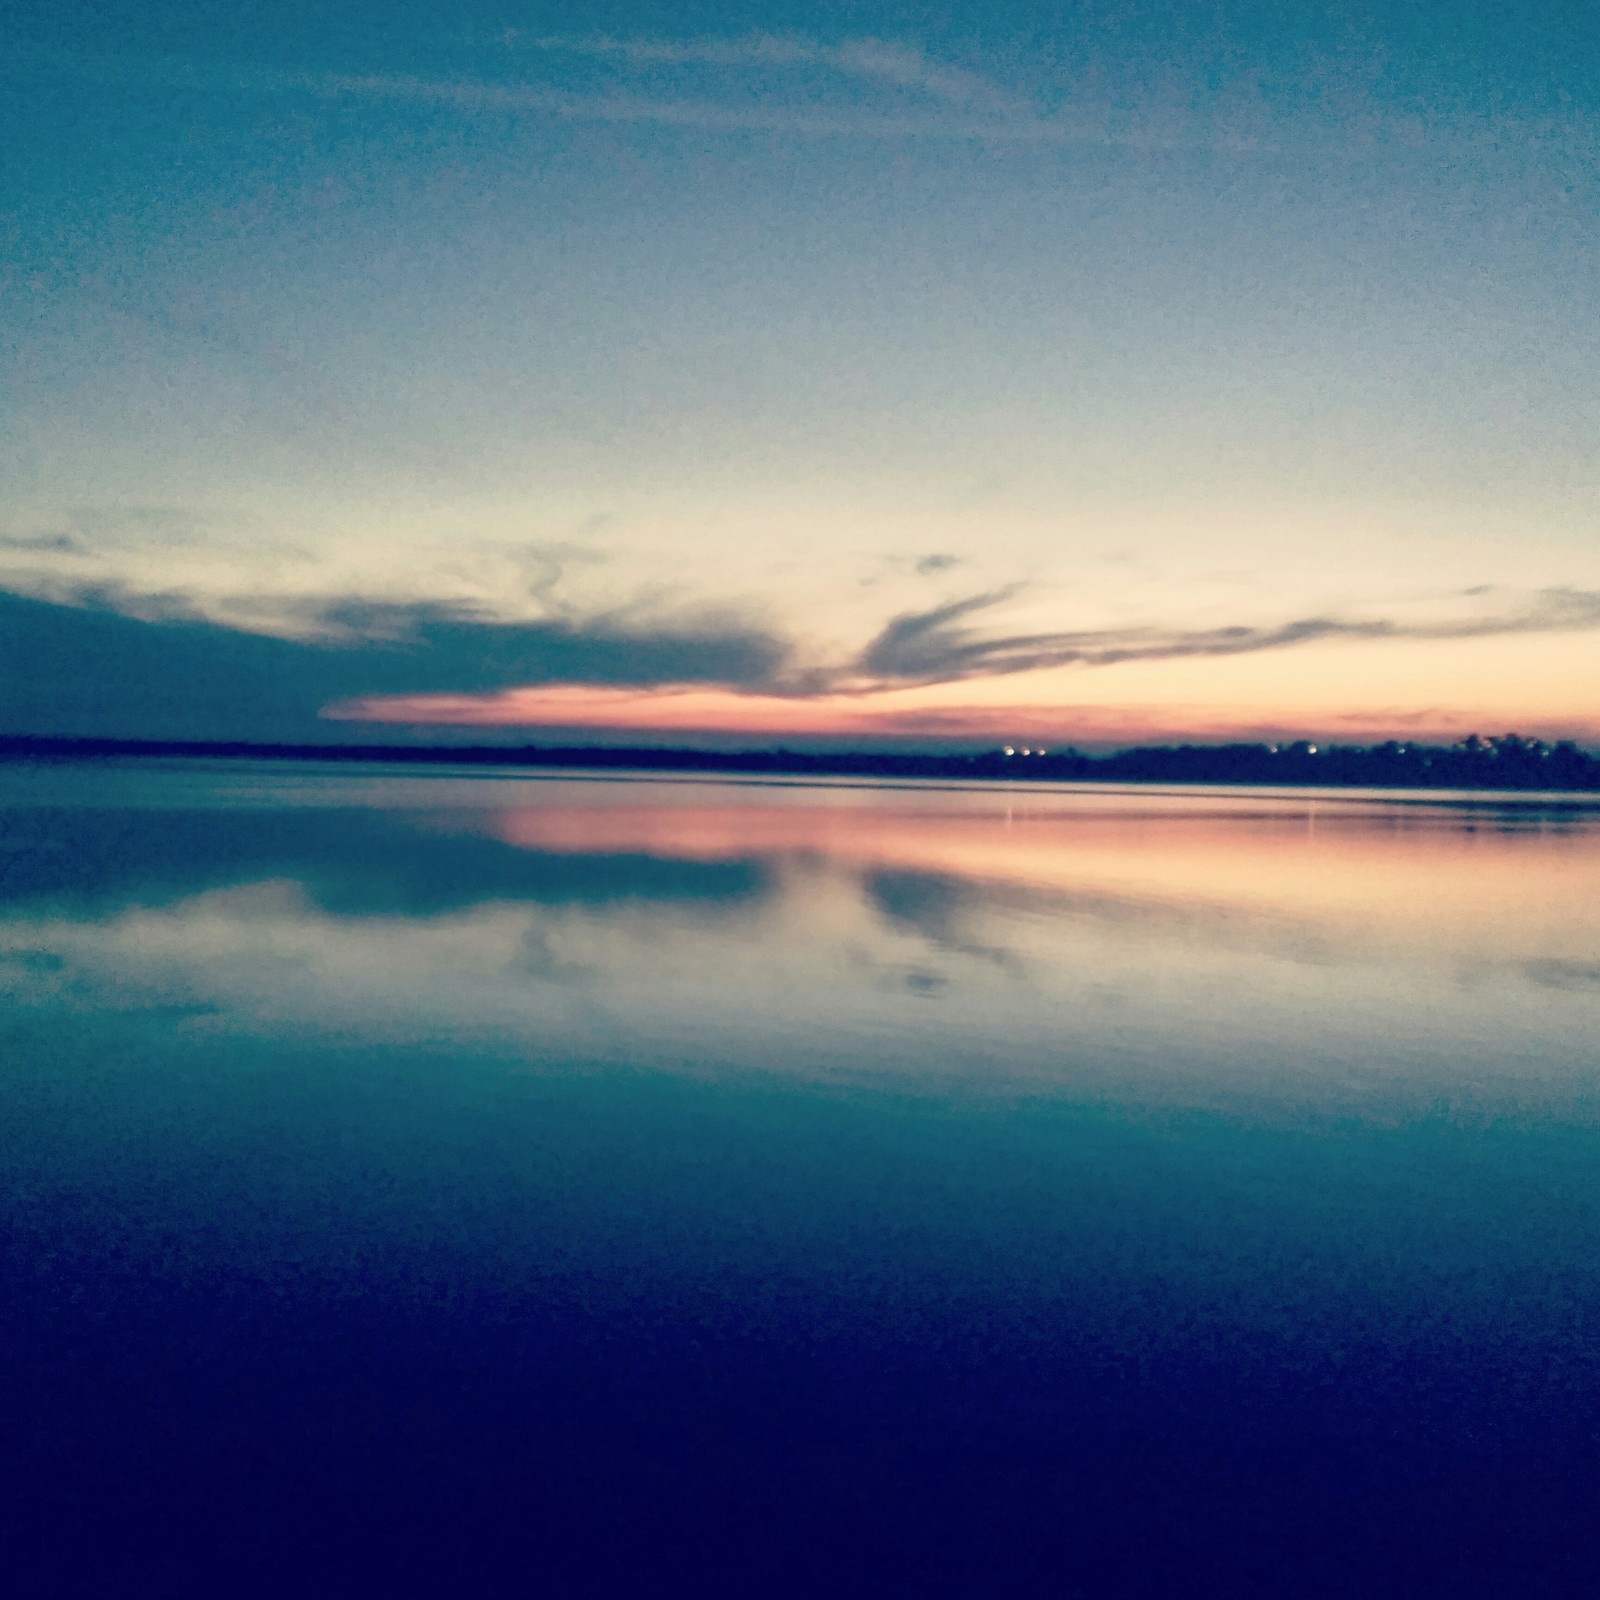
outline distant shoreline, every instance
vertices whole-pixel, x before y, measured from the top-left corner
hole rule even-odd
[[[124,757],[384,763],[724,774],[1077,782],[1215,784],[1414,789],[1464,789],[1600,793],[1600,760],[1569,744],[1550,745],[1512,735],[1445,747],[1390,743],[1376,746],[1246,745],[1138,747],[1096,757],[1074,750],[995,749],[974,754],[899,752],[806,752],[778,749],[720,751],[656,746],[513,746],[333,744],[85,738],[0,735],[0,760],[93,760]]]

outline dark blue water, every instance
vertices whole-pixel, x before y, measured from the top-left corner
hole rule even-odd
[[[1535,801],[1415,802],[1343,796],[812,788],[236,769],[67,768],[0,771],[0,1174],[4,1178],[5,1558],[13,1593],[125,1595],[1590,1595],[1600,1572],[1600,812]]]

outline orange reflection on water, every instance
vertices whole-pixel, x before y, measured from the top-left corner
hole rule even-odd
[[[1462,953],[1482,948],[1497,957],[1600,963],[1600,813],[1284,796],[1133,794],[759,790],[759,804],[674,796],[651,784],[636,799],[614,787],[585,804],[515,807],[487,814],[482,825],[504,843],[553,853],[636,854],[706,862],[756,858],[821,863],[852,872],[889,871],[924,874],[1031,894],[1040,902],[1130,901],[1226,916],[1284,919],[1375,944],[1428,944]]]

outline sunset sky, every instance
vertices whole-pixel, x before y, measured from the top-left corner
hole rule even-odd
[[[629,737],[994,743],[1021,736],[1090,745],[1216,737],[1453,738],[1474,731],[1600,738],[1600,8],[1584,3],[1017,0],[935,9],[884,4],[221,4],[20,0],[0,29],[0,733],[319,739]]]

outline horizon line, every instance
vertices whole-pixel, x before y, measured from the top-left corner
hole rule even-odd
[[[137,758],[305,760],[534,767],[766,775],[1172,784],[1584,793],[1600,792],[1600,757],[1567,740],[1552,744],[1514,734],[1468,737],[1448,747],[1390,740],[1376,745],[1330,745],[1301,740],[1283,744],[1249,743],[1133,746],[1096,755],[1071,747],[998,746],[969,752],[755,749],[614,745],[423,745],[300,743],[241,740],[177,740],[0,734],[0,760]]]

